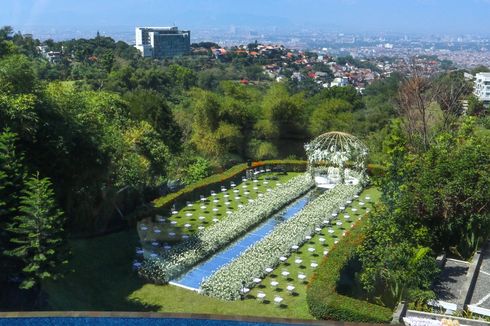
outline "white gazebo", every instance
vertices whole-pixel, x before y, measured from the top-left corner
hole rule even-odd
[[[368,152],[367,148],[359,139],[352,135],[347,133],[334,131],[323,134],[319,136],[305,146],[308,162],[308,170],[311,174],[317,186],[321,188],[331,189],[338,184],[357,184],[363,181],[366,174],[366,160]]]

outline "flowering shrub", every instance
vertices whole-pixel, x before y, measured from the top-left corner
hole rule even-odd
[[[311,235],[316,227],[323,224],[324,219],[331,219],[331,213],[361,190],[361,186],[347,185],[337,185],[335,188],[323,194],[308,205],[293,218],[281,224],[267,236],[248,249],[236,259],[220,269],[201,284],[201,290],[203,294],[227,300],[237,300],[240,296],[240,290],[243,286],[242,282],[250,286],[253,278],[265,276],[265,268],[276,266],[279,261],[279,257],[288,254],[292,246],[303,243],[306,236]]]
[[[202,260],[213,254],[222,248],[227,244],[248,231],[252,227],[261,222],[292,201],[312,188],[314,184],[311,178],[308,174],[303,174],[292,179],[285,184],[276,188],[265,195],[243,206],[220,222],[201,231],[190,237],[185,241],[167,251],[163,252],[159,257],[151,258],[147,258],[139,270],[140,275],[156,283],[165,283],[177,277]]]

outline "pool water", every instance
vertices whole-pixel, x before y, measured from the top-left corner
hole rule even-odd
[[[32,325],[41,326],[57,325],[70,326],[101,325],[108,326],[124,325],[133,326],[154,326],[161,325],[184,326],[218,326],[222,325],[227,326],[262,326],[285,325],[290,325],[290,324],[255,322],[200,319],[178,318],[133,318],[111,317],[41,317],[33,318],[17,317],[15,318],[0,318],[0,326],[8,325],[9,326],[28,326]]]
[[[277,213],[241,238],[229,245],[225,248],[208,259],[193,268],[179,278],[169,283],[180,286],[190,289],[198,290],[203,280],[211,275],[223,266],[236,258],[250,246],[264,238],[270,232],[283,222],[293,217],[297,214],[312,200],[317,196],[316,191],[310,191],[309,193],[297,199],[292,203]]]

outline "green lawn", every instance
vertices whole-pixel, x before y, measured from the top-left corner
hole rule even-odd
[[[324,249],[332,246],[334,239],[324,230],[319,234],[314,236],[309,244],[300,248],[297,254],[290,257],[286,264],[281,264],[262,284],[266,287],[259,289],[266,293],[268,299],[273,299],[276,292],[281,294],[287,307],[280,307],[270,303],[262,303],[253,298],[258,289],[251,289],[250,297],[243,301],[227,302],[203,296],[175,286],[146,284],[139,279],[131,266],[135,256],[135,248],[141,244],[137,232],[131,230],[96,238],[71,241],[73,257],[69,267],[74,271],[62,280],[44,284],[44,289],[49,296],[47,309],[54,310],[150,311],[171,312],[207,313],[239,315],[267,316],[311,319],[306,304],[305,296],[306,286],[297,282],[295,277],[292,281],[285,281],[282,276],[278,276],[280,290],[271,289],[270,282],[278,272],[287,269],[294,277],[300,269],[309,277],[313,271],[309,264],[312,260],[321,261]],[[371,188],[361,193],[361,199],[368,195],[374,200],[378,200],[378,192]],[[343,223],[340,227],[334,226],[335,234],[341,237],[344,228],[349,228],[350,224],[340,217]],[[290,296],[283,290],[287,282],[293,284],[296,288],[294,296]],[[294,264],[297,255],[303,260],[303,267]],[[324,237],[328,246],[324,247],[318,240],[320,236]],[[306,249],[311,246],[315,248],[316,256]],[[357,216],[351,213],[352,221]],[[200,221],[195,220],[192,228]],[[359,203],[353,203],[354,208]]]
[[[216,188],[216,195],[212,196],[208,193],[202,195],[207,196],[204,201],[199,200],[179,210],[174,214],[169,213],[164,216],[153,216],[142,220],[138,225],[138,233],[144,244],[146,249],[153,250],[158,250],[152,247],[152,242],[159,245],[162,243],[173,243],[181,240],[182,235],[195,233],[200,227],[204,228],[214,224],[227,216],[227,211],[232,212],[236,210],[239,205],[246,205],[249,199],[255,200],[261,193],[265,197],[268,189],[273,189],[279,184],[283,184],[301,173],[290,172],[285,175],[273,173],[268,173],[269,179],[273,176],[277,177],[277,180],[266,180],[264,175],[259,175],[257,182],[250,180],[238,184],[232,189],[229,182],[225,183],[226,191],[220,191]],[[228,201],[229,205],[224,204]]]

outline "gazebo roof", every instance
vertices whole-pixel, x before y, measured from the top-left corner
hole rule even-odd
[[[321,165],[339,167],[344,167],[348,161],[349,165],[357,169],[362,170],[364,167],[368,151],[366,146],[356,137],[350,134],[343,132],[332,131],[322,134],[309,143],[305,145],[305,148],[309,165]]]

